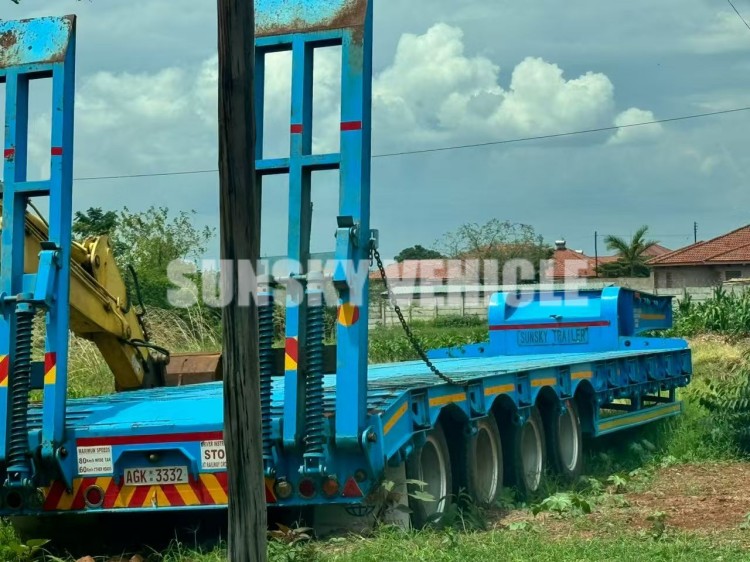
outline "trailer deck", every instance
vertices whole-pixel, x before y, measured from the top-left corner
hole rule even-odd
[[[216,508],[226,506],[227,494],[223,438],[223,384],[208,383],[200,385],[153,389],[68,401],[66,433],[76,445],[77,475],[69,494],[58,483],[45,491],[45,512],[134,509]],[[412,439],[415,430],[433,425],[445,406],[451,405],[469,418],[484,416],[501,394],[519,406],[533,403],[544,388],[562,390],[562,397],[575,395],[580,385],[589,385],[591,391],[611,400],[632,396],[633,392],[659,394],[685,384],[690,374],[690,351],[684,348],[654,350],[626,350],[603,353],[576,353],[545,355],[434,359],[434,365],[458,384],[439,383],[421,360],[369,366],[368,411],[379,442],[382,438],[380,470],[391,460],[399,460],[401,448]],[[585,429],[594,436],[681,413],[681,402],[665,396],[656,404],[612,416],[598,416],[593,425]],[[160,474],[147,476],[155,481],[127,484],[128,474],[140,474],[151,465],[152,455],[158,455],[157,466],[186,468],[186,481],[159,485]],[[280,442],[284,405],[284,377],[274,379],[273,412],[274,441]],[[325,377],[325,416],[333,422],[335,403],[336,375]],[[362,496],[330,498],[329,503],[354,503],[378,484],[374,481],[357,483]],[[277,467],[277,474],[296,483],[299,459]],[[104,491],[100,502],[87,501],[82,491],[96,483]],[[30,430],[41,431],[41,407],[33,406],[30,411]],[[267,481],[267,500],[282,507],[286,502],[274,493],[275,477]],[[298,504],[298,498],[290,498],[291,503]]]

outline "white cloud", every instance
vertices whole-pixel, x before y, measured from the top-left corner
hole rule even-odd
[[[501,84],[501,68],[485,56],[466,54],[462,29],[445,24],[436,24],[422,35],[404,34],[400,40],[392,63],[375,77],[373,111],[376,151],[380,148],[410,148],[555,133],[600,126],[629,124],[653,119],[652,112],[632,108],[614,117],[614,86],[606,74],[589,72],[568,80],[559,66],[536,57],[526,57],[512,70],[507,88]],[[97,72],[81,78],[76,104],[77,175],[156,172],[212,167],[216,164],[217,59],[215,55],[196,65],[167,67],[153,72]],[[266,88],[266,155],[272,157],[288,155],[289,139],[291,58],[288,53],[275,54],[267,61]],[[336,150],[338,142],[340,63],[335,49],[319,53],[316,60],[314,146],[320,152]],[[618,130],[611,142],[622,142],[655,137],[661,130],[660,126]]]
[[[750,31],[732,9],[715,13],[711,21],[689,39],[689,43],[696,52],[704,54],[712,54],[735,51],[742,51],[750,49]]]
[[[462,29],[445,24],[437,24],[422,35],[404,34],[400,40],[393,63],[376,77],[374,85],[374,108],[376,139],[388,138],[391,145],[397,138],[404,146],[411,147],[451,141],[497,139],[519,136],[551,134],[612,124],[614,116],[614,86],[608,77],[602,73],[588,72],[576,78],[567,79],[562,69],[557,65],[536,57],[527,57],[513,69],[507,89],[501,85],[501,69],[485,56],[470,56],[465,53]],[[625,112],[623,116],[627,119],[631,113]]]
[[[193,68],[168,67],[153,73],[97,72],[81,80],[76,99],[76,174],[83,175],[159,172],[209,166],[216,162],[216,57]]]
[[[654,121],[656,119],[652,111],[644,110],[636,108],[631,108],[617,115],[614,120],[615,127],[624,127],[617,130],[608,141],[609,144],[621,144],[650,141],[660,137],[663,132],[663,128],[660,123],[638,126],[632,126]]]

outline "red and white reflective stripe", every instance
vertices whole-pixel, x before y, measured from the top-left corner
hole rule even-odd
[[[610,325],[610,321],[583,321],[579,322],[567,322],[545,323],[529,324],[507,325],[498,325],[490,326],[490,331],[512,331],[519,330],[542,329],[580,328],[585,327],[605,327]]]

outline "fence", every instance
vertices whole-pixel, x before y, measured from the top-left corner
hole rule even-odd
[[[433,320],[441,316],[473,316],[486,319],[488,310],[489,301],[493,293],[504,291],[514,291],[516,286],[470,287],[432,286],[434,287],[396,287],[393,291],[399,305],[407,321],[424,321]],[[675,304],[689,295],[694,302],[701,302],[710,299],[717,287],[694,287],[674,289],[654,289],[648,278],[640,279],[607,280],[565,285],[524,285],[523,290],[578,289],[598,289],[614,285],[625,287],[658,295],[673,296]],[[381,294],[381,298],[372,298],[369,313],[369,327],[398,325],[398,319],[388,299]],[[748,285],[740,284],[724,284],[724,289],[731,292],[747,290]]]

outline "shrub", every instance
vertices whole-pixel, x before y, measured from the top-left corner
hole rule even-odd
[[[719,286],[714,291],[712,297],[701,303],[697,303],[688,295],[676,305],[673,329],[669,331],[667,335],[689,337],[709,333],[738,337],[750,334],[750,290],[737,293],[729,292]]]
[[[750,351],[745,350],[743,354],[743,361],[732,369],[730,376],[698,380],[690,389],[690,394],[705,408],[709,411],[717,426],[725,426],[731,437],[738,447],[744,452],[750,452]]]

